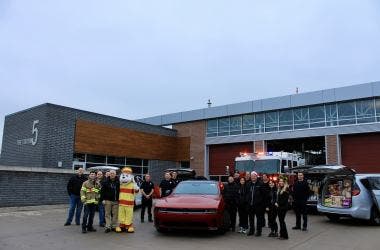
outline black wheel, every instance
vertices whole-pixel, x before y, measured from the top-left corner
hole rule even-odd
[[[223,213],[223,217],[221,225],[222,226],[218,229],[218,233],[221,234],[225,234],[229,229],[231,223],[230,221],[230,217],[227,211],[224,211]]]
[[[380,215],[379,211],[376,206],[373,206],[371,210],[370,223],[373,225],[379,226],[380,224]]]
[[[165,233],[169,230],[168,229],[160,227],[156,227],[157,232],[161,233]]]
[[[340,217],[341,216],[337,215],[329,214],[330,215],[326,215],[329,220],[333,222],[335,222],[339,221]]]

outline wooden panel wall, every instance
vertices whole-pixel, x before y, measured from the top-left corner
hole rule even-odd
[[[136,131],[130,129],[114,127],[107,125],[81,120],[77,120],[76,124],[75,141],[75,152],[117,156],[125,156],[135,158],[176,161],[190,161],[190,137],[173,137],[154,134]]]

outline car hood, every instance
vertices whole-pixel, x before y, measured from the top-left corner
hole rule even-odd
[[[218,207],[220,203],[221,199],[219,195],[178,195],[174,194],[167,197],[160,199],[156,202],[156,207],[160,207],[181,208],[218,208]]]

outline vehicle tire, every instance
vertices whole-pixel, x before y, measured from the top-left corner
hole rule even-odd
[[[156,227],[157,232],[161,233],[165,233],[168,232],[168,229],[160,227]]]
[[[225,234],[229,229],[231,223],[230,222],[230,217],[227,211],[224,211],[223,213],[223,217],[222,221],[221,226],[218,230],[218,233],[221,234]]]
[[[373,206],[371,210],[371,212],[370,221],[371,225],[379,226],[380,224],[380,214],[376,206]]]
[[[335,222],[339,221],[340,217],[341,216],[333,214],[329,214],[325,216],[327,216],[327,217],[330,221]]]

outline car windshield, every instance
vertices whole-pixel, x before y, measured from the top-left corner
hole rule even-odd
[[[217,183],[211,182],[203,182],[201,181],[197,182],[180,182],[174,191],[174,194],[190,194],[209,195],[217,195],[219,192],[217,185]]]
[[[268,174],[275,173],[279,172],[280,162],[280,160],[276,159],[267,159],[263,160],[256,160],[255,162],[254,169],[252,169],[258,173],[266,173]]]

